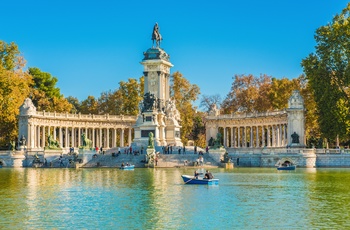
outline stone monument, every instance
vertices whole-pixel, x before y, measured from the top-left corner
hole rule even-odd
[[[288,141],[288,146],[291,147],[305,147],[306,140],[305,139],[305,130],[304,105],[304,101],[298,90],[294,90],[291,97],[289,98],[287,111],[288,113],[288,129],[287,133]]]
[[[144,67],[144,90],[145,94],[142,101],[139,105],[139,114],[134,129],[135,134],[134,135],[133,145],[139,148],[147,146],[149,134],[151,131],[154,136],[154,146],[165,146],[169,145],[178,146],[183,146],[180,137],[180,114],[176,107],[174,99],[170,98],[169,93],[170,89],[169,88],[170,68],[173,66],[170,62],[170,57],[164,50],[160,48],[160,42],[162,39],[157,22],[152,33],[153,46],[144,53],[144,58],[141,63]],[[154,42],[156,42],[156,46],[154,46]]]

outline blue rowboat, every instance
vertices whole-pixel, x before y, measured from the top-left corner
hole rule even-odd
[[[187,175],[183,175],[181,176],[185,183],[186,184],[199,184],[214,185],[218,185],[219,181],[219,179],[208,179],[200,178],[196,179],[192,176]]]
[[[134,165],[131,165],[127,166],[121,166],[120,169],[123,170],[134,170]]]
[[[296,169],[296,165],[293,161],[292,159],[288,158],[283,158],[281,159],[277,162],[275,166],[277,166],[277,170],[294,170]]]
[[[294,165],[291,165],[287,166],[281,166],[277,167],[277,170],[295,170],[296,168],[296,166]]]

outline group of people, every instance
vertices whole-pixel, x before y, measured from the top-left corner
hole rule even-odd
[[[124,161],[121,165],[121,167],[130,166],[130,164],[128,162],[125,164],[124,165]]]
[[[213,179],[214,177],[211,172],[208,171],[210,170],[206,170],[206,172],[203,179]],[[199,179],[198,178],[201,173],[198,173],[196,169],[194,172],[194,175],[195,179]]]

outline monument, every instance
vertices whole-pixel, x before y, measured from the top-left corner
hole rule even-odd
[[[139,106],[139,114],[134,129],[134,136],[133,145],[139,148],[148,146],[148,141],[149,133],[153,132],[154,146],[165,146],[169,145],[178,146],[183,146],[180,137],[180,131],[181,127],[179,123],[180,119],[180,114],[176,107],[174,99],[170,98],[169,91],[170,68],[173,66],[170,61],[170,57],[160,46],[160,42],[162,39],[159,29],[157,22],[153,29],[152,38],[153,42],[153,46],[144,53],[144,57],[141,63],[144,67],[144,90],[145,94],[142,101]]]
[[[288,146],[291,147],[303,148],[306,144],[305,133],[304,102],[304,101],[298,90],[294,90],[291,97],[289,98],[287,111],[288,113],[288,128],[287,132],[288,142]]]

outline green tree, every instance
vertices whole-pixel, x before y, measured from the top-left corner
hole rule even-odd
[[[350,11],[350,2],[341,13],[336,15],[330,23],[317,29],[315,34],[316,46],[316,51],[304,59],[301,64],[303,68],[313,93],[316,104],[319,124],[322,136],[334,141],[337,135],[343,140],[348,139],[350,132],[350,91],[349,87],[350,83],[350,19],[349,15]]]
[[[89,95],[87,99],[86,99],[81,102],[80,111],[83,114],[99,114],[98,111],[98,102],[95,98],[94,96]]]
[[[28,69],[29,74],[33,77],[32,93],[32,99],[33,103],[37,108],[39,110],[62,112],[71,112],[72,106],[60,93],[60,89],[55,86],[58,80],[56,77],[52,77],[50,73],[43,72],[39,69],[35,67]]]
[[[183,143],[187,143],[188,140],[193,136],[192,133],[194,122],[194,118],[196,113],[196,109],[193,105],[194,102],[198,97],[200,93],[200,90],[198,86],[194,84],[192,84],[186,79],[183,76],[180,72],[176,72],[171,75],[170,96],[175,99],[176,106],[180,113],[181,117],[181,123],[182,127],[181,132],[181,138]]]
[[[72,108],[70,112],[73,113],[79,113],[80,111],[80,107],[81,105],[79,101],[76,97],[70,96],[69,96],[66,98],[68,102],[72,105]]]
[[[23,66],[20,64],[19,63],[20,51],[18,50],[18,46],[13,42],[9,44],[3,41],[0,41],[0,58],[1,66],[6,70],[14,70],[16,67],[19,68]]]

